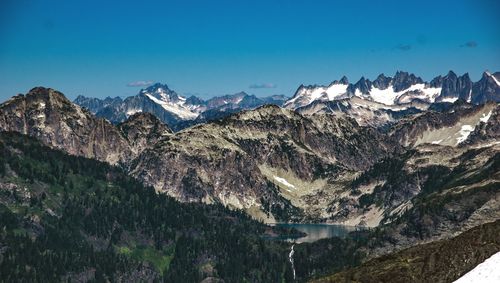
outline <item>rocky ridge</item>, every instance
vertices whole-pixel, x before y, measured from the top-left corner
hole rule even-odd
[[[174,133],[151,114],[137,112],[124,122],[116,126],[71,103],[61,94],[51,89],[35,88],[25,96],[17,96],[0,106],[0,128],[34,136],[51,146],[62,149],[72,154],[95,158],[123,166],[132,175],[145,183],[182,201],[192,202],[221,203],[227,206],[244,210],[256,218],[270,222],[281,221],[318,221],[356,225],[376,226],[391,222],[413,207],[436,172],[450,178],[450,182],[461,177],[456,171],[466,167],[470,174],[484,176],[469,182],[471,186],[486,183],[496,182],[494,178],[480,174],[498,151],[496,128],[498,124],[498,104],[490,103],[475,106],[464,102],[457,102],[449,106],[436,106],[421,113],[411,114],[397,122],[389,129],[378,129],[369,125],[361,125],[349,115],[333,115],[327,111],[303,114],[297,111],[270,105],[236,113],[220,120],[194,126]],[[45,102],[44,118],[40,117],[41,101]],[[386,79],[380,78],[377,84],[384,85]],[[485,202],[492,194],[486,193]],[[440,190],[445,187],[433,187]]]

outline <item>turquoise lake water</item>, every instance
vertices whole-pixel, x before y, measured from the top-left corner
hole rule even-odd
[[[351,226],[340,225],[326,224],[313,224],[291,223],[278,223],[274,226],[288,227],[292,227],[298,230],[307,234],[307,236],[299,238],[286,238],[282,240],[298,243],[311,242],[326,238],[337,237],[347,237],[348,233],[355,230],[355,227]]]

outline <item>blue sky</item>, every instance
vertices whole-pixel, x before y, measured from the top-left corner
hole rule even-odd
[[[291,95],[300,84],[326,84],[345,75],[353,82],[363,75],[371,79],[381,72],[391,75],[397,70],[407,70],[428,79],[452,69],[459,73],[469,72],[473,79],[478,79],[484,70],[500,71],[500,1],[490,0],[416,1],[330,1],[315,0],[191,1],[113,1],[21,0],[1,0],[0,5],[0,101],[40,85],[59,89],[72,99],[79,94],[98,97],[135,95],[141,87],[127,85],[139,81],[160,81],[184,95],[195,94],[204,97],[245,91],[259,95],[280,94]]]

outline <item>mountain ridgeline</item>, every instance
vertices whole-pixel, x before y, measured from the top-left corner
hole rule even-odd
[[[105,118],[115,124],[122,122],[132,115],[138,112],[148,112],[153,114],[175,131],[194,125],[220,119],[240,111],[253,109],[266,104],[271,104],[291,109],[298,109],[302,113],[317,112],[321,110],[337,114],[347,114],[362,123],[374,123],[378,125],[396,120],[401,113],[427,110],[430,104],[437,102],[454,102],[459,99],[474,104],[483,104],[490,101],[500,102],[500,73],[493,73],[485,72],[479,81],[473,82],[467,73],[461,76],[456,75],[452,70],[446,76],[439,76],[427,82],[415,75],[406,72],[398,71],[392,78],[381,74],[373,81],[363,77],[355,83],[350,83],[346,76],[332,82],[328,86],[312,85],[307,86],[301,85],[292,97],[288,99],[282,95],[274,95],[266,97],[258,97],[242,92],[231,95],[219,96],[204,100],[195,96],[183,97],[164,84],[157,83],[140,91],[137,95],[123,99],[119,97],[102,99],[79,96],[73,102],[86,108],[99,117]]]
[[[388,126],[378,127],[360,124],[356,118],[322,111],[306,113],[272,105],[264,105],[252,110],[245,110],[211,122],[199,124],[175,133],[151,113],[138,111],[130,115],[128,119],[116,125],[104,119],[96,117],[84,108],[70,102],[60,93],[52,89],[35,88],[26,95],[19,95],[0,105],[0,130],[15,131],[36,137],[46,144],[72,154],[96,159],[120,166],[143,183],[184,202],[220,203],[228,207],[244,210],[253,217],[267,222],[286,221],[324,221],[374,227],[388,222],[410,206],[412,199],[420,194],[424,183],[433,166],[440,166],[451,172],[462,165],[459,158],[472,149],[485,148],[490,154],[498,151],[498,105],[493,102],[476,105],[458,99],[455,103],[433,103],[424,111],[403,115]],[[408,176],[402,186],[378,171],[378,167],[389,165],[397,159],[398,163],[398,176]],[[376,86],[398,84],[397,90],[420,80],[413,75],[378,80]],[[151,89],[156,89],[156,99],[167,97],[175,102],[188,101],[156,84],[147,91],[140,91],[147,97]],[[480,170],[487,160],[479,156],[477,164],[467,165],[468,169]],[[436,155],[428,162],[423,156]],[[354,97],[350,99],[368,101],[361,97]],[[411,81],[404,84],[405,78]]]
[[[194,97],[182,97],[164,85],[156,84],[129,98],[101,99],[78,97],[73,104],[61,92],[37,86],[25,95],[17,95],[0,105],[2,195],[0,205],[3,229],[0,250],[0,266],[10,277],[25,276],[49,281],[98,279],[117,281],[156,280],[196,282],[239,282],[243,279],[252,282],[302,281],[354,267],[334,278],[363,278],[362,271],[394,261],[373,261],[377,257],[422,243],[447,239],[500,218],[500,73],[485,73],[479,82],[472,82],[467,74],[458,76],[452,72],[427,82],[412,74],[400,71],[393,77],[379,76],[373,81],[363,78],[352,85],[345,77],[326,86],[301,86],[292,98],[286,100],[281,96],[259,98],[243,93],[204,100]],[[334,239],[296,246],[294,267],[289,264],[289,244],[265,240],[264,234],[296,233],[272,228],[263,224],[276,222],[320,222],[372,228],[356,232],[353,239]],[[40,252],[30,260],[19,250],[27,245],[36,252],[47,249],[55,252],[46,264],[47,255]],[[453,274],[432,273],[438,278],[456,278],[470,266],[457,264]],[[66,269],[38,277],[44,263],[53,268],[63,261]],[[60,239],[66,246],[58,248],[53,239]],[[78,255],[74,261],[68,261],[68,252]],[[31,266],[25,273],[13,266]],[[271,263],[261,270],[261,262]],[[412,256],[412,250],[400,255]],[[3,246],[9,246],[7,257]]]
[[[152,113],[171,128],[177,130],[193,125],[221,118],[242,110],[250,109],[267,104],[282,105],[286,98],[281,95],[277,95],[261,98],[242,92],[231,95],[226,95],[205,100],[195,96],[187,97],[183,97],[172,90],[166,85],[157,83],[147,88],[140,91],[138,95],[133,96],[123,99],[119,97],[102,99],[79,96],[73,102],[92,111],[96,116],[104,118],[115,124],[122,122],[132,115],[139,112],[145,112]]]

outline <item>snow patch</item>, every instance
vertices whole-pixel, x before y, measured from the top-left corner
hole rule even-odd
[[[495,76],[489,73],[486,74],[491,77],[495,82],[498,86],[500,86],[500,82],[497,80]]]
[[[130,109],[126,112],[126,116],[128,117],[134,115],[134,114],[142,112],[142,109]]]
[[[488,114],[484,114],[484,112],[482,116],[479,120],[482,122],[487,123],[492,114],[492,110],[490,110]]]
[[[453,98],[447,97],[444,98],[440,100],[443,102],[446,102],[453,103],[458,100],[458,97]]]
[[[340,84],[332,84],[334,85],[330,85],[327,89],[326,92],[329,100],[334,100],[346,93],[348,85]]]
[[[274,179],[284,185],[290,188],[295,189],[296,189],[296,187],[288,182],[286,179],[276,176],[273,176]]]
[[[439,144],[444,140],[442,139],[440,140],[432,141],[431,144]]]
[[[198,115],[198,113],[193,112],[189,109],[179,104],[174,104],[167,101],[158,99],[148,93],[144,93],[147,97],[164,108],[166,110],[170,112],[183,119],[190,120],[195,119]],[[167,99],[164,93],[162,93],[162,98],[163,96],[166,100]]]
[[[392,86],[391,86],[386,89],[382,90],[375,87],[373,87],[370,91],[370,95],[371,97],[374,101],[388,105],[393,105],[397,97],[401,94],[394,91]]]
[[[292,105],[295,107],[307,105],[319,99],[324,100],[334,100],[339,98],[347,92],[348,84],[332,84],[327,87],[323,86],[311,87],[305,87],[301,88],[297,94],[290,100],[285,105]],[[301,105],[293,105],[294,102],[300,98],[306,98],[305,103],[301,103]]]
[[[457,280],[453,283],[488,283],[500,282],[500,252],[496,253],[482,263],[477,266],[473,269]]]
[[[457,145],[465,141],[470,134],[474,129],[476,127],[469,125],[463,125],[460,130],[458,134],[460,135],[457,139]]]
[[[400,97],[404,95],[409,92],[421,92],[418,94],[413,93],[403,99],[402,103],[410,102],[413,99],[418,98],[423,100],[427,100],[430,102],[434,102],[436,98],[441,92],[441,88],[436,88],[426,87],[425,84],[415,84],[404,90],[397,92],[394,91],[393,86],[391,86],[386,89],[379,89],[375,87],[372,87],[369,94],[374,101],[388,105],[394,105],[396,100]]]

